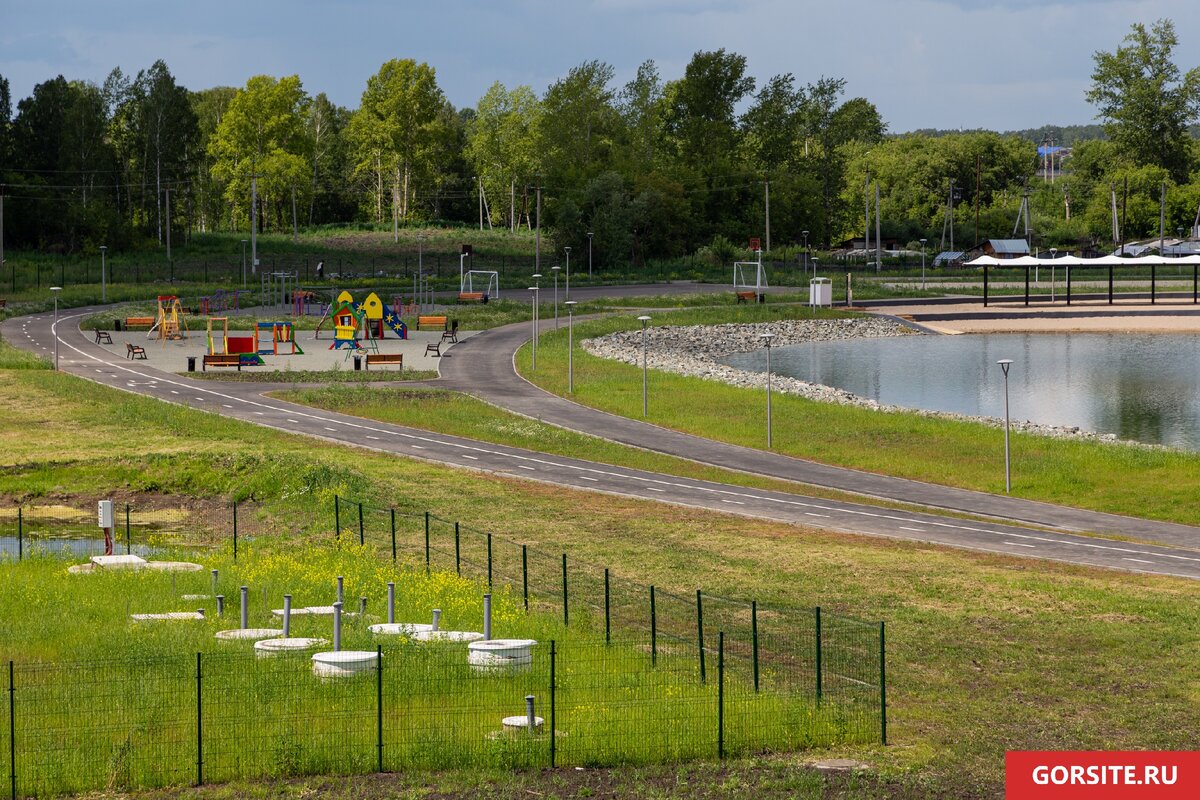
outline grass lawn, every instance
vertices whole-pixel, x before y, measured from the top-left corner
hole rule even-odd
[[[235,382],[308,384],[312,383],[329,384],[365,384],[372,383],[418,381],[437,378],[437,372],[432,370],[415,370],[411,369],[399,370],[380,369],[375,372],[336,369],[338,370],[273,370],[248,373],[239,372],[187,373],[186,377],[218,381]]]
[[[233,498],[253,498],[260,508],[243,521],[256,547],[286,546],[329,529],[328,495],[369,500],[410,514],[427,510],[544,550],[569,552],[572,560],[610,566],[616,576],[687,595],[696,589],[783,606],[815,606],[889,624],[889,744],[827,747],[819,755],[856,757],[871,765],[870,777],[826,785],[791,766],[814,755],[622,772],[443,773],[384,779],[317,779],[200,790],[197,796],[295,796],[328,790],[330,796],[381,796],[384,789],[436,795],[480,787],[501,797],[575,792],[608,775],[635,796],[705,796],[990,797],[1001,791],[1005,749],[1188,749],[1200,721],[1200,686],[1193,667],[1200,631],[1195,612],[1200,586],[1191,581],[1114,572],[845,535],[508,479],[322,443],[133,396],[45,370],[0,368],[0,499],[6,503],[39,501],[86,505],[96,498],[202,506],[212,516]]]
[[[773,441],[777,453],[879,473],[995,493],[1004,492],[1003,430],[977,423],[952,421],[910,413],[886,413],[773,394]],[[1114,513],[1200,525],[1200,506],[1192,501],[1200,490],[1200,454],[1068,440],[1014,433],[1012,437],[1013,494],[1020,497]],[[765,390],[739,388],[717,382],[654,371],[649,377],[649,423],[749,447],[765,448]],[[642,376],[640,368],[591,356],[576,344],[574,401],[627,417],[641,418]],[[537,372],[532,371],[528,345],[518,353],[517,367],[524,376],[546,390],[565,396],[567,388],[567,336],[565,330],[550,331],[541,337]],[[740,321],[769,321],[774,313],[802,317],[809,312],[795,307],[771,309],[689,310],[654,315],[653,325],[687,325]],[[577,340],[639,326],[632,314],[579,323],[576,327]]]

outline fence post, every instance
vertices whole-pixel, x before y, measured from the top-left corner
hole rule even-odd
[[[125,503],[125,523],[126,543],[127,555],[131,554],[130,518],[130,507],[129,503]]]
[[[605,617],[605,637],[606,645],[611,643],[610,606],[610,583],[609,568],[605,568],[604,573],[604,591],[605,595],[604,599]]]
[[[17,796],[16,750],[15,727],[15,675],[14,662],[9,660],[9,693],[10,739],[10,777],[11,799],[16,800]]]
[[[461,576],[460,544],[460,524],[456,520],[455,525],[455,555],[456,573]]]
[[[522,557],[522,575],[524,607],[527,613],[529,609],[528,569],[527,550],[527,545],[523,544],[521,547]]]
[[[197,651],[196,658],[196,704],[197,738],[196,742],[197,750],[197,785],[203,785],[203,749],[202,716],[202,654]]]
[[[652,584],[649,588],[650,594],[650,612],[651,634],[651,644],[652,666],[656,665],[657,651],[657,634],[656,615],[655,588]]]
[[[360,544],[361,545],[365,544],[364,533],[364,519],[363,502],[358,502],[358,521]]]
[[[885,622],[881,621],[879,624],[879,640],[880,656],[879,665],[880,687],[881,733],[881,743],[886,746],[887,744],[887,721],[886,688],[885,647]]]
[[[752,603],[752,653],[753,681],[755,693],[759,691],[759,680],[760,676],[759,665],[759,642],[758,629],[757,602],[755,599]]]
[[[19,561],[23,560],[23,508],[19,507],[18,512],[18,559]]]
[[[819,605],[815,609],[815,678],[816,700],[819,705],[822,698],[822,636],[821,609]]]
[[[556,641],[552,639],[550,645],[550,764],[551,768],[556,767],[556,647]]]
[[[567,577],[567,556],[565,552],[562,555],[562,575],[563,597],[563,609],[564,627],[569,626],[568,580]]]
[[[382,665],[382,646],[377,644],[377,682],[377,751],[378,755],[377,766],[377,772],[383,773],[384,767],[383,709],[383,688]]]
[[[334,494],[335,516],[335,538],[340,539],[340,517],[339,500],[338,495]]]
[[[697,588],[696,595],[697,625],[697,632],[699,663],[700,679],[702,683],[706,682],[705,656],[704,649],[702,595],[701,590]]]
[[[233,559],[236,563],[237,556],[238,540],[238,505],[236,501],[234,501],[233,506]]]
[[[391,535],[392,557],[393,561],[395,561],[397,556],[396,541],[396,532],[395,509],[394,507],[390,509],[390,523]]]
[[[493,587],[493,558],[492,535],[490,532],[486,534],[487,540],[487,580],[489,591],[491,591]]]
[[[720,630],[718,641],[718,758],[723,759],[725,755],[724,748],[724,632]]]
[[[426,510],[424,519],[425,531],[425,561],[427,574],[429,572],[430,566],[430,513]]]

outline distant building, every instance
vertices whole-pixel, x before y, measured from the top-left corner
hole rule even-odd
[[[970,252],[977,250],[986,255],[1001,259],[1021,257],[1030,255],[1030,249],[1027,241],[1023,239],[988,239]]]
[[[935,267],[943,267],[962,266],[966,259],[966,253],[959,251],[945,251],[938,254],[933,258],[932,265]]]

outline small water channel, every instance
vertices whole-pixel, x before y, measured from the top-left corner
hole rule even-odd
[[[1200,334],[1066,333],[1016,333],[949,336],[922,336],[825,342],[775,348],[771,354],[774,373],[835,387],[890,405],[1003,418],[1004,382],[998,359],[1013,359],[1009,380],[1011,416],[1016,419],[1114,434],[1119,438],[1200,451]],[[725,364],[753,371],[765,371],[765,355],[762,350],[725,357]]]

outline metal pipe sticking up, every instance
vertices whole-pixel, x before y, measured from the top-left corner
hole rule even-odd
[[[435,632],[439,630],[439,624],[441,613],[441,609],[434,608],[432,614],[432,620],[431,631]]]
[[[342,610],[343,606],[342,602],[338,601],[333,604],[334,612],[333,650],[338,653],[341,649],[341,644]]]
[[[218,617],[223,617],[224,611],[224,607],[225,599],[224,595],[216,595],[217,611]]]
[[[290,622],[292,599],[292,595],[288,594],[284,594],[284,601],[283,628],[283,638],[289,638],[290,632]]]
[[[359,615],[361,616],[365,615],[366,610],[367,606],[367,602],[368,598],[364,596],[360,598],[360,606]]]
[[[534,731],[536,726],[535,705],[535,695],[527,695],[525,698],[529,733],[532,734]]]
[[[248,586],[240,586],[240,600],[241,604],[240,615],[240,625],[241,629],[248,629]]]
[[[218,584],[219,570],[218,569],[211,570],[212,584],[212,593],[215,597],[217,593]]]
[[[337,576],[337,603],[344,603],[344,581],[343,576]]]
[[[491,639],[491,594],[483,594],[483,637],[485,641]]]
[[[394,624],[395,620],[395,583],[389,581],[387,584],[387,624]]]

